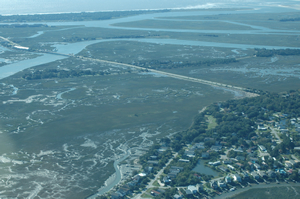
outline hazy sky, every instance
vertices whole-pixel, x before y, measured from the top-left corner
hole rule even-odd
[[[276,5],[283,4],[287,5],[291,4],[300,3],[299,0],[0,0],[0,14],[16,14],[37,13],[70,12],[94,11],[117,10],[151,9],[179,8],[201,8],[224,7],[231,7],[244,6],[248,3],[252,5],[256,5],[260,6],[267,5]]]

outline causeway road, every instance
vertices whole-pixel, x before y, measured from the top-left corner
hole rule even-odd
[[[79,56],[71,54],[66,54],[50,51],[32,50],[30,51],[41,53],[54,54],[69,57],[73,57],[85,60],[96,62],[106,63],[114,65],[119,65],[136,69],[141,70],[146,70],[149,72],[151,72],[167,76],[173,78],[191,82],[194,82],[217,87],[225,88],[230,90],[242,92],[246,97],[255,97],[259,95],[252,93],[248,92],[246,88],[244,88],[227,84],[224,84],[216,82],[185,76],[166,72],[153,69],[145,68],[129,64],[122,63],[104,60],[85,57],[83,56]],[[19,45],[15,43],[4,37],[0,36],[0,39],[10,43],[12,45],[17,46]]]

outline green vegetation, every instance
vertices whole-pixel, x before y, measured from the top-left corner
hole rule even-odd
[[[177,62],[173,60],[158,60],[142,61],[138,61],[133,64],[142,67],[154,69],[172,69],[177,68],[196,67],[198,68],[203,67],[207,67],[212,65],[227,64],[238,62],[236,59],[205,59],[201,61],[185,61]]]
[[[26,24],[22,25],[19,25],[15,24],[13,25],[4,25],[0,26],[0,36],[8,38],[6,37],[12,38],[11,40],[20,42],[18,41],[30,40],[29,38],[25,38],[36,34],[40,31],[49,31],[51,32],[56,30],[60,30],[66,28],[66,27],[71,28],[75,26],[51,26],[39,24],[31,25]],[[3,42],[1,39],[0,42]]]
[[[156,187],[160,186],[158,182],[157,183],[157,179],[153,184],[153,186],[158,186]]]
[[[22,76],[24,79],[29,80],[47,79],[56,78],[71,78],[85,76],[105,75],[111,74],[110,73],[106,71],[96,72],[89,70],[63,70],[51,69],[47,69],[45,70],[39,70],[32,73],[28,73]]]
[[[44,170],[55,171],[63,177],[74,176],[74,181],[67,185],[75,188],[69,191],[77,197],[83,198],[97,190],[114,171],[112,157],[120,157],[124,151],[132,149],[132,156],[136,158],[146,150],[150,149],[140,159],[143,169],[153,166],[153,172],[146,177],[141,178],[140,184],[132,189],[138,191],[146,186],[150,179],[166,164],[176,151],[178,155],[164,171],[164,177],[168,174],[172,165],[184,168],[171,182],[171,186],[184,186],[209,180],[213,177],[192,171],[205,151],[209,153],[208,161],[218,161],[226,151],[225,147],[237,146],[250,147],[259,144],[264,145],[269,152],[273,147],[270,131],[260,132],[256,130],[258,120],[267,121],[276,111],[288,114],[287,118],[299,117],[299,84],[298,71],[293,69],[299,64],[299,56],[269,58],[274,55],[299,55],[297,50],[238,49],[181,45],[164,45],[124,40],[134,38],[175,39],[227,43],[287,46],[298,46],[298,35],[221,34],[223,33],[205,34],[185,32],[161,32],[148,31],[77,27],[51,27],[38,24],[32,25],[0,26],[1,36],[14,38],[12,40],[22,45],[40,49],[53,49],[53,42],[75,42],[98,39],[100,43],[89,46],[77,55],[165,70],[174,73],[249,88],[248,91],[260,94],[257,98],[225,101],[234,98],[230,90],[164,77],[154,77],[148,73],[108,64],[103,64],[70,58],[38,66],[2,80],[0,100],[1,115],[1,151],[8,154],[14,152],[21,155],[14,159],[22,160],[27,167],[34,156],[38,162],[31,170]],[[156,28],[234,30],[239,29],[252,30],[247,24],[262,25],[270,23],[266,27],[290,28],[292,23],[279,23],[275,14],[248,15],[237,15],[199,16],[199,19],[232,19],[241,16],[241,25],[219,21],[193,22],[152,20],[133,22],[127,25]],[[101,20],[144,13],[140,12],[92,13],[63,14],[64,20]],[[280,156],[285,153],[298,153],[293,151],[293,146],[300,146],[300,139],[294,128],[289,137],[282,135],[283,142],[275,147],[270,154],[281,160]],[[26,21],[45,20],[43,21],[59,21],[59,15],[29,15],[21,20]],[[2,57],[30,57],[30,55],[13,51],[3,53]],[[246,152],[228,151],[228,157],[247,156]],[[266,169],[273,169],[273,165],[280,167],[274,160],[266,158]],[[12,17],[2,16],[0,20],[15,22],[22,19],[18,16]],[[175,189],[170,189],[159,197],[168,198],[175,194]],[[203,107],[212,103],[207,109],[195,117],[191,126],[191,118]],[[274,91],[278,93],[287,88],[296,89],[282,95],[265,91]],[[39,156],[42,150],[54,151],[55,155]],[[50,182],[64,187],[65,182],[59,178]],[[79,185],[89,191],[78,194],[74,191]],[[294,172],[288,177],[291,181],[299,179],[298,173]],[[45,31],[39,37],[25,38],[39,31]],[[206,149],[194,148],[195,143],[203,142]],[[215,150],[211,147],[221,144],[225,148]],[[14,166],[13,171],[17,173],[22,166]],[[185,154],[194,149],[195,157]],[[258,136],[256,141],[246,143],[254,136]],[[258,152],[254,151],[252,155],[257,158]],[[51,170],[49,164],[54,164],[55,169]],[[80,170],[81,176],[73,175]],[[240,161],[246,166],[248,160]],[[279,181],[287,178],[278,176]],[[235,97],[242,97],[238,91]],[[254,58],[255,50],[260,51]],[[278,68],[287,70],[282,73]],[[264,71],[271,70],[272,75]],[[249,171],[249,165],[244,167]],[[257,163],[262,164],[261,158]],[[107,38],[107,42],[100,41]],[[21,183],[15,186],[21,187]],[[29,155],[27,159],[25,152]]]
[[[259,57],[271,57],[275,55],[287,56],[294,55],[300,55],[300,49],[282,49],[274,50],[276,49],[271,50],[263,49],[255,49],[256,51],[255,55]]]
[[[288,18],[280,19],[280,22],[285,22],[292,21],[292,22],[296,21],[300,21],[300,17],[295,17],[297,18]]]
[[[207,130],[209,130],[215,128],[218,124],[216,122],[216,118],[212,117],[214,116],[208,115],[210,116],[207,116],[208,123],[208,127]]]
[[[151,156],[156,156],[157,158],[157,164],[150,163],[150,165],[152,165],[154,173],[158,171],[165,166],[165,165],[172,156],[172,153],[170,149],[163,152],[159,152],[158,150],[160,147],[160,145],[153,145],[147,152],[146,154],[139,158],[139,163],[144,167],[142,168],[146,168],[149,166],[149,162],[147,162],[152,160],[156,162],[156,161],[151,158]]]
[[[84,21],[101,20],[105,20],[130,16],[135,15],[151,13],[156,12],[168,12],[168,10],[160,10],[158,11],[125,11],[103,12],[89,12],[73,13],[51,14],[45,14],[23,15],[1,16],[0,17],[0,21],[5,22],[34,22],[39,21],[37,22],[54,21]]]
[[[129,27],[149,28],[170,29],[187,29],[206,30],[252,30],[254,29],[246,26],[243,26],[237,25],[230,23],[226,22],[212,21],[179,21],[159,20],[142,20],[140,21],[128,22],[124,23],[120,23],[114,24],[114,26]]]

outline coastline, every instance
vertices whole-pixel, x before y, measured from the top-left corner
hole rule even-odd
[[[300,184],[292,183],[281,183],[279,184],[275,183],[271,183],[269,184],[251,184],[251,187],[247,186],[249,187],[244,188],[240,188],[234,191],[230,192],[228,192],[219,196],[213,197],[216,199],[229,199],[242,193],[248,191],[252,189],[263,189],[275,187],[285,187],[296,186],[300,187]]]
[[[120,168],[121,166],[118,164],[120,163],[129,157],[131,153],[130,153],[128,149],[124,155],[124,156],[114,161],[114,165],[113,163],[116,172],[111,175],[105,182],[105,185],[100,188],[97,193],[94,194],[88,197],[88,199],[93,199],[108,192],[121,182],[124,178],[123,174]]]

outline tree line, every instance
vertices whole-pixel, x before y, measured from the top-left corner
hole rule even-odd
[[[290,48],[284,49],[268,49],[262,48],[264,49],[254,49],[256,50],[255,55],[258,57],[271,57],[275,55],[287,56],[292,55],[300,55],[300,49],[288,49]]]
[[[298,18],[287,18],[281,19],[278,21],[282,22],[295,21],[300,21],[300,17],[296,17]]]
[[[134,65],[147,68],[156,69],[170,69],[177,68],[192,67],[207,66],[221,64],[226,64],[238,62],[236,59],[232,58],[228,59],[207,59],[199,61],[183,61],[185,62],[180,61],[164,60],[157,60],[143,61],[139,61],[132,64]]]
[[[39,70],[32,73],[26,73],[21,77],[27,80],[47,79],[54,78],[68,78],[86,76],[105,75],[111,74],[109,72],[105,72],[101,71],[96,72],[89,70],[65,70],[51,69],[48,69],[44,70]]]
[[[110,19],[123,17],[142,14],[148,13],[159,12],[167,12],[170,10],[149,11],[144,10],[144,11],[140,10],[142,11],[125,11],[103,12],[89,12],[73,13],[51,14],[45,14],[23,15],[18,15],[6,16],[0,15],[0,21],[5,22],[24,22],[45,21],[62,21],[60,20],[69,21],[77,21],[98,20],[108,20]]]

